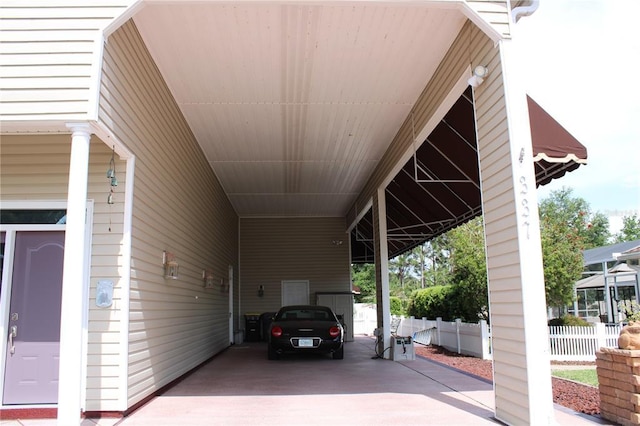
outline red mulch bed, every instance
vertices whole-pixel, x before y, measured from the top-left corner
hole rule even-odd
[[[600,413],[600,400],[598,388],[552,377],[553,398],[555,403],[579,412],[591,415],[595,415]],[[455,353],[438,346],[428,346],[416,345],[415,350],[417,355],[427,358],[493,382],[492,361],[485,360]]]

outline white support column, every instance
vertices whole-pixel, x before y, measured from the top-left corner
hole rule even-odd
[[[83,319],[83,298],[85,282],[84,262],[78,260],[85,258],[86,207],[87,199],[89,151],[91,134],[89,125],[84,123],[74,124],[67,125],[72,131],[67,210],[61,314],[58,403],[58,425],[66,425],[81,424],[81,382]]]
[[[616,322],[614,319],[614,314],[612,306],[613,304],[611,298],[607,270],[607,263],[605,260],[602,264],[603,271],[604,291],[604,297],[606,309],[607,316],[607,320],[609,323]]]
[[[382,326],[381,344],[378,345],[378,350],[387,360],[390,356],[390,352],[384,350],[390,343],[391,332],[390,327],[390,296],[389,279],[388,256],[386,215],[386,209],[385,188],[379,188],[373,202],[374,230],[374,239],[376,271],[376,283],[378,323],[378,327]]]
[[[511,40],[501,40],[500,47],[505,108],[507,119],[509,148],[501,158],[496,159],[483,150],[488,141],[483,140],[483,135],[479,135],[481,171],[498,169],[498,163],[507,170],[498,178],[488,173],[482,175],[482,188],[485,225],[492,232],[486,232],[490,297],[494,348],[496,417],[509,424],[520,423],[546,425],[555,424],[551,380],[549,373],[550,359],[542,255],[530,126],[525,84],[517,50]],[[516,397],[507,381],[511,377],[522,377],[521,386]],[[506,218],[503,211],[505,207],[513,212]],[[498,186],[502,192],[500,196],[495,196]]]

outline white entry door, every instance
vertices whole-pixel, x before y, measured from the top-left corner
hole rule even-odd
[[[282,281],[282,306],[295,305],[309,305],[309,280],[297,280],[295,281],[291,280],[289,281]]]

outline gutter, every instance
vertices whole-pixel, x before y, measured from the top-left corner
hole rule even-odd
[[[529,16],[533,14],[537,10],[539,6],[539,0],[530,0],[529,5],[525,6],[519,6],[512,9],[511,13],[513,22],[517,23],[520,18],[525,16]]]

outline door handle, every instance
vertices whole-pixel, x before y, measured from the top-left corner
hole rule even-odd
[[[17,325],[14,325],[10,327],[9,339],[10,353],[11,354],[13,355],[15,353],[15,349],[14,338],[17,337]]]

